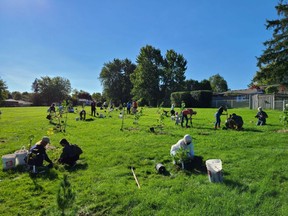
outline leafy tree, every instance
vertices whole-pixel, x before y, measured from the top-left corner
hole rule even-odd
[[[212,88],[213,92],[224,92],[228,90],[228,86],[226,81],[223,77],[218,74],[211,76],[209,79],[210,84]]]
[[[92,94],[92,99],[96,101],[97,106],[103,103],[105,100],[101,94],[102,93],[97,92]]]
[[[92,100],[92,98],[90,94],[91,93],[85,92],[87,91],[80,90],[77,95],[78,100],[79,99],[82,98],[80,99]]]
[[[276,7],[277,13],[279,15],[279,19],[266,21],[266,29],[269,30],[273,29],[273,37],[263,43],[266,48],[261,56],[257,58],[257,65],[259,69],[254,77],[252,81],[261,84],[277,84],[279,83],[288,85],[288,5],[287,1],[280,0],[280,1]]]
[[[200,90],[200,84],[197,80],[187,79],[189,80],[185,80],[184,89],[182,90],[186,91],[189,91]],[[180,90],[181,92],[181,89],[177,90],[179,91]]]
[[[187,62],[181,54],[177,54],[174,50],[168,50],[166,53],[165,59],[164,60],[162,73],[160,77],[161,91],[163,96],[163,100],[165,101],[169,101],[171,93],[177,91],[184,89],[185,83],[185,74]]]
[[[149,45],[141,48],[140,53],[137,57],[136,62],[137,62],[137,66],[134,73],[130,77],[133,85],[132,94],[134,95],[134,99],[143,99],[147,101],[149,105],[153,106],[157,105],[158,101],[160,97],[160,77],[163,72],[163,58],[161,55],[161,51]]]
[[[36,96],[38,97],[37,98],[41,97],[42,101],[46,104],[50,104],[53,102],[60,102],[68,98],[71,91],[71,85],[69,80],[61,77],[57,77],[51,78],[47,76],[43,77],[40,78],[42,79],[37,79],[37,88],[36,90],[35,87],[35,80],[32,85],[32,89],[34,89],[35,94],[40,94]]]
[[[31,101],[31,100],[33,93],[23,92],[22,93],[22,100],[27,101]]]
[[[15,91],[11,93],[13,99],[16,100],[22,100],[22,96],[21,92],[17,91]]]
[[[130,80],[130,76],[134,71],[136,67],[130,60],[126,59],[122,60],[118,59],[115,59],[111,62],[105,63],[104,66],[101,71],[99,78],[103,87],[103,96],[107,97],[107,99],[110,99],[121,102],[125,102],[131,99],[131,94],[132,84]]]
[[[0,77],[0,102],[1,104],[3,100],[7,99],[8,95],[8,91],[7,90],[8,88],[5,82],[6,81],[3,81]]]

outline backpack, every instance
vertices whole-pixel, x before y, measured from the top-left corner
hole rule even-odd
[[[78,155],[82,154],[83,152],[81,148],[76,144],[71,144],[71,147],[73,154]]]
[[[35,165],[40,166],[43,162],[43,156],[37,152],[37,148],[36,151],[34,148],[32,151],[28,152],[28,153],[24,160],[27,164],[31,166],[31,165]]]

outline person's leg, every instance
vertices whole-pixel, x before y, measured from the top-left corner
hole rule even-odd
[[[186,115],[182,114],[181,121],[181,126],[183,127],[184,120],[185,116]]]
[[[185,116],[186,123],[186,127],[188,127],[188,115]]]
[[[215,125],[214,126],[216,130],[218,126],[219,128],[220,126],[220,117],[217,113],[215,116],[216,120]]]

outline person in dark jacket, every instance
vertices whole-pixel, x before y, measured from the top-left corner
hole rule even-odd
[[[97,117],[96,116],[96,103],[97,102],[93,101],[91,103],[91,116]]]
[[[73,149],[72,145],[67,141],[68,140],[64,138],[60,140],[60,145],[63,146],[62,155],[61,153],[59,160],[58,158],[58,162],[62,164],[66,164],[70,166],[74,166],[79,158],[79,154],[78,153],[77,155]]]
[[[243,125],[244,123],[242,117],[233,113],[234,114],[230,115],[226,122],[226,127],[232,129],[238,130],[242,130],[243,129]]]
[[[259,118],[258,119],[257,125],[259,126],[260,125],[266,125],[266,118],[268,118],[268,116],[266,112],[264,111],[263,110],[261,106],[260,108],[259,106],[258,111],[255,117],[255,118]]]
[[[40,167],[38,166],[43,166],[44,161],[48,162],[49,163],[48,167],[53,167],[53,163],[49,158],[46,152],[46,145],[50,143],[50,139],[46,136],[44,136],[41,141],[37,142],[34,146],[33,145],[29,151],[28,165],[33,166]]]
[[[220,128],[221,119],[220,116],[223,115],[227,115],[227,108],[223,106],[220,106],[216,113],[215,114],[216,121],[214,127],[215,129]],[[226,111],[226,114],[223,114],[223,111]]]

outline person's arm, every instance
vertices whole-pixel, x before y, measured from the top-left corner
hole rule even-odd
[[[189,149],[189,157],[193,158],[194,156],[194,147],[193,143],[192,143],[188,145]]]

